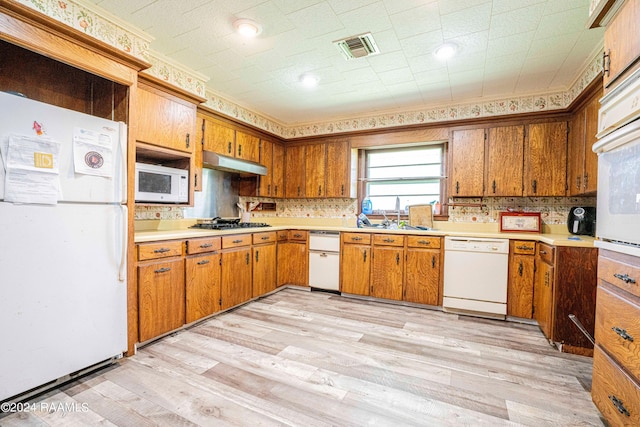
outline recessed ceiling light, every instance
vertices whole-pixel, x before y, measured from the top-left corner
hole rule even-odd
[[[318,85],[319,79],[315,76],[308,74],[303,74],[300,79],[301,83],[306,87],[314,87]]]
[[[261,33],[262,29],[260,25],[254,21],[249,19],[237,19],[233,24],[236,29],[238,33],[245,37],[254,37]]]
[[[445,60],[450,58],[454,56],[457,50],[457,46],[455,44],[449,43],[445,43],[437,48],[434,52],[434,54],[437,58],[441,60]]]

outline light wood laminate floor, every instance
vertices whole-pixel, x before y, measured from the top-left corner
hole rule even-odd
[[[600,426],[604,424],[590,397],[592,359],[558,352],[550,346],[536,326],[482,319],[417,308],[347,298],[331,294],[286,289],[155,342],[139,350],[136,355],[33,400],[35,411],[10,414],[0,418],[0,426],[48,425],[55,426],[196,426],[273,426],[278,425],[315,426],[415,425],[424,426]],[[65,405],[72,410],[60,410]]]

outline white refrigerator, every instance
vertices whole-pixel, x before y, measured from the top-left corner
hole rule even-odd
[[[126,125],[27,99],[17,95],[0,92],[0,249],[0,323],[3,332],[0,341],[0,401],[28,395],[74,377],[77,373],[112,361],[120,357],[127,347],[126,288],[127,215],[126,208]]]

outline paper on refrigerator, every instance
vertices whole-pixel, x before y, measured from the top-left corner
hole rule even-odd
[[[75,173],[113,178],[113,158],[112,141],[109,135],[87,129],[75,127],[74,132],[73,142],[74,164]]]
[[[50,138],[45,137],[10,134],[8,138],[4,138],[0,147],[0,153],[4,159],[5,171],[4,200],[7,202],[22,203],[56,204],[60,194],[59,163],[60,143]]]

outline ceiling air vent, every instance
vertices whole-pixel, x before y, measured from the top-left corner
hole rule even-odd
[[[375,41],[371,33],[367,33],[349,37],[345,39],[339,40],[333,42],[345,57],[347,60],[364,57],[380,53]]]

